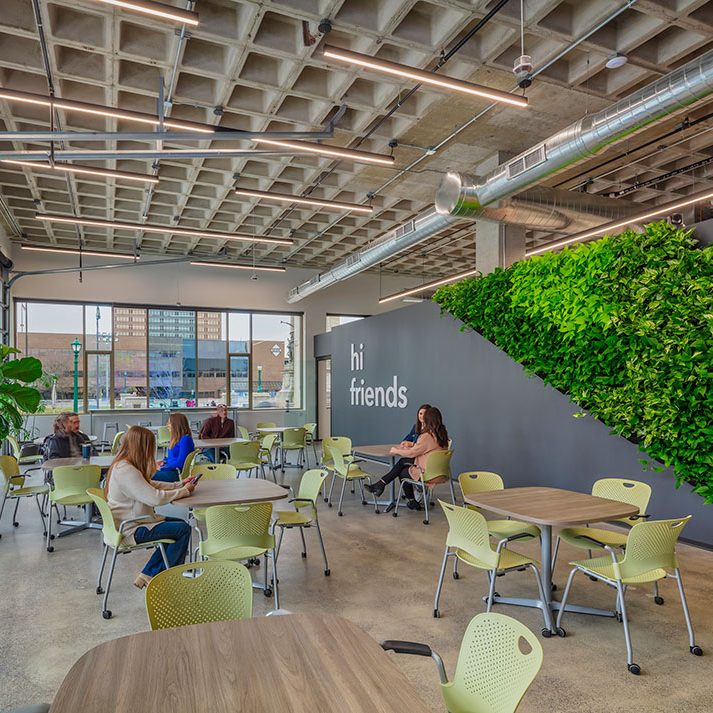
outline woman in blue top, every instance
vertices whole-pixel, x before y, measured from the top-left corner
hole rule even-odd
[[[185,415],[180,413],[171,413],[168,422],[168,427],[170,434],[170,440],[165,459],[158,463],[159,469],[152,480],[166,482],[174,482],[178,481],[187,456],[195,449],[189,424]]]

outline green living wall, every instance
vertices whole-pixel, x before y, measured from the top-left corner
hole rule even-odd
[[[573,402],[610,427],[614,433],[635,440],[647,455],[666,466],[673,466],[677,483],[688,482],[709,504],[713,498],[713,247],[697,249],[690,231],[678,230],[664,221],[647,225],[644,233],[629,231],[557,253],[546,253],[482,277],[470,279],[439,289],[433,298],[441,308],[483,335],[530,371],[570,397]]]

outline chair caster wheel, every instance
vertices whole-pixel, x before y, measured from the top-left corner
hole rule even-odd
[[[47,533],[45,530],[43,533],[43,537],[46,538],[47,534]]]
[[[693,655],[698,656],[702,656],[703,654],[701,647],[696,645],[697,646],[690,647],[690,651]]]
[[[439,609],[434,609],[433,612],[433,617],[436,618],[440,618],[440,613]]]
[[[596,577],[590,576],[589,577],[590,580],[595,582],[598,581]]]
[[[340,512],[338,512],[338,516],[341,516],[339,517],[343,516],[343,514],[340,510]]]
[[[306,552],[302,552],[301,555],[303,559],[306,559],[307,558],[307,554]]]
[[[551,591],[557,591],[558,589],[557,585],[553,583],[551,587]]]
[[[422,521],[424,525],[429,525],[429,520],[425,520],[425,519]]]
[[[273,592],[271,588],[267,588],[263,590],[263,592],[264,596],[268,598],[272,596]]]
[[[112,611],[110,610],[103,610],[102,612],[102,616],[103,618],[108,620],[109,619],[112,617]]]
[[[362,501],[362,505],[364,506],[368,504],[367,503],[366,501]]]
[[[623,621],[623,614],[622,616],[621,612],[616,612],[616,620],[620,623],[624,622]]]
[[[398,513],[397,512],[393,512],[392,515],[394,518],[398,517]]]
[[[13,522],[13,526],[16,527],[20,526],[19,525],[19,522]]]
[[[657,605],[663,605],[664,603],[664,598],[660,596],[656,596],[655,595],[654,600]]]
[[[330,507],[330,509],[333,505],[332,503],[328,502],[328,507]]]
[[[380,514],[381,511],[378,508],[374,510],[375,514]]]
[[[330,576],[331,572],[331,570],[329,569],[325,569],[324,572],[324,576]]]
[[[633,664],[628,664],[627,669],[628,667],[629,672],[635,675],[639,675],[641,672],[640,666],[638,664],[632,663]]]
[[[460,578],[460,574],[456,571],[454,571],[452,577],[453,575],[453,579],[457,580]]]
[[[96,589],[96,594],[99,595],[104,593],[104,591],[102,587],[98,586]]]
[[[565,629],[561,627],[556,627],[556,632],[559,637],[564,638],[566,637],[567,633]]]
[[[53,546],[49,546],[48,548],[47,546],[47,552],[51,553],[54,552],[54,548]]]
[[[547,628],[543,628],[541,631],[541,635],[545,638],[550,638],[553,636],[553,632],[551,630]]]

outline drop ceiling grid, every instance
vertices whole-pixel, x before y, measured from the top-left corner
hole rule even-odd
[[[420,66],[433,67],[442,46],[447,46],[493,3],[349,0],[312,3],[313,13],[284,2],[200,2],[211,22],[204,28],[193,28],[180,57],[172,116],[256,130],[315,130],[342,99],[348,106],[349,121],[337,126],[334,142],[347,145],[364,133],[410,85],[351,68],[338,69],[313,55],[323,42],[302,48],[300,20],[307,19],[314,34],[319,18],[332,17],[335,31],[325,40],[371,54],[387,50]],[[290,262],[325,268],[429,206],[422,200],[409,200],[397,183],[376,200],[375,216],[353,216],[335,223],[336,215],[323,210],[295,210],[239,197],[232,193],[234,172],[241,173],[240,185],[298,193],[307,191],[332,163],[328,159],[257,157],[233,159],[161,160],[161,182],[152,197],[147,217],[150,222],[168,222],[177,214],[181,225],[216,229],[266,232],[272,225],[275,235],[293,234],[297,250],[264,245],[256,249],[257,258],[279,259],[292,252]],[[55,79],[62,96],[152,111],[156,92],[150,80],[160,72],[168,79],[178,38],[172,26],[86,0],[43,3]],[[545,72],[540,81],[570,87],[573,102],[583,93],[613,98],[660,75],[711,42],[711,2],[679,2],[675,13],[669,4],[640,1],[629,12],[638,21],[603,30],[550,68],[564,67],[560,72]],[[527,3],[527,41],[540,65],[613,10],[612,3],[602,0],[581,4],[566,0],[533,0]],[[40,225],[32,219],[32,198],[40,198],[49,211],[69,212],[68,197],[61,181],[33,174],[29,169],[0,169],[0,187],[24,232],[34,240],[76,244],[74,230]],[[511,55],[519,50],[517,2],[510,2],[448,66],[446,72],[465,78],[488,70],[490,79],[511,85]],[[140,220],[146,193],[117,181],[74,180],[82,214]],[[420,92],[387,123],[388,128],[365,142],[363,149],[384,152],[391,136],[419,145],[419,120],[430,112],[447,110],[448,98],[436,91]],[[393,174],[391,170],[341,163],[314,196],[358,202]],[[44,93],[46,85],[37,54],[26,50],[21,57],[12,57],[6,41],[0,41],[0,84]],[[29,1],[9,0],[20,9],[22,23],[0,14],[0,37],[17,36],[28,50],[36,40]],[[145,249],[173,252],[191,250],[213,253],[223,246],[213,241],[143,237]],[[40,114],[3,101],[0,114],[8,129],[48,127]],[[90,247],[129,247],[132,239],[126,232],[84,229]],[[617,43],[631,55],[627,74],[607,74],[602,65]],[[279,86],[243,71],[250,56],[254,67],[274,67]],[[68,129],[96,129],[96,120],[73,113],[64,119]],[[150,160],[106,162],[121,169],[150,172]],[[72,27],[79,13],[89,16],[92,29],[79,37]],[[305,70],[330,79],[323,91],[301,77]],[[397,167],[420,155],[416,149],[396,148]],[[137,125],[103,119],[101,128],[131,130]],[[221,11],[236,19],[237,32],[228,37],[232,25],[216,21]],[[249,246],[229,246],[229,254],[249,254]],[[91,64],[82,52],[102,55],[105,61]],[[685,194],[685,177],[668,185]],[[711,146],[703,141],[694,156],[703,157]],[[423,267],[419,260],[403,260],[410,270]],[[378,7],[376,25],[370,23],[369,7]],[[222,120],[211,111],[216,104],[225,107]],[[630,196],[651,199],[655,189]],[[407,210],[390,210],[407,198]],[[369,90],[378,95],[373,107],[367,99]],[[621,176],[614,175],[609,185],[622,185]],[[147,148],[150,144],[131,142],[131,148]],[[32,195],[16,195],[21,185]],[[295,44],[279,46],[289,36]],[[671,163],[664,154],[660,165]]]

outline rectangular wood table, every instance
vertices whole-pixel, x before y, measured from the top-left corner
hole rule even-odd
[[[562,528],[618,519],[638,514],[639,510],[636,506],[583,493],[548,487],[515,487],[502,490],[475,493],[465,496],[465,502],[491,512],[538,525],[541,531],[541,556],[540,571],[545,600],[503,597],[499,596],[494,597],[494,603],[509,604],[555,610],[560,609],[560,603],[552,598],[552,527]],[[614,616],[616,612],[567,604],[566,611],[604,616]]]
[[[374,639],[352,622],[333,615],[297,614],[187,626],[135,634],[103,643],[84,654],[69,671],[55,697],[49,713],[144,713],[368,713],[429,713],[429,708],[420,700],[406,678]]]
[[[368,445],[353,447],[352,451],[354,455],[364,460],[376,463],[385,464],[389,464],[392,468],[400,456],[395,455],[390,452],[392,448],[399,444],[380,444],[378,445]],[[385,512],[389,512],[396,507],[396,482],[395,480],[390,483],[390,501],[377,501],[377,505],[386,505]]]

